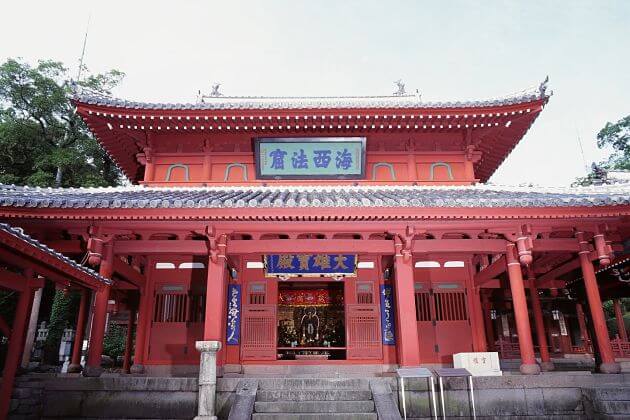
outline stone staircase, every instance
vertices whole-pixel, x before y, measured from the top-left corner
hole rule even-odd
[[[339,419],[352,420],[378,420],[368,378],[303,378],[271,379],[260,379],[252,420],[272,419],[283,420]]]

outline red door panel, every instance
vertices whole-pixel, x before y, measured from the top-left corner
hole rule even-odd
[[[452,355],[456,353],[472,351],[472,335],[466,302],[466,293],[462,290],[454,291],[438,291],[433,294],[434,299],[435,311],[436,337],[437,351],[440,362],[445,363],[453,363]]]
[[[428,291],[415,292],[416,308],[416,316],[418,332],[420,359],[421,363],[434,363],[438,361],[435,349],[436,343],[435,328],[433,318],[433,299],[432,294]]]
[[[276,305],[245,305],[242,312],[241,351],[241,356],[243,360],[255,361],[256,360],[276,360]]]
[[[347,343],[347,359],[382,359],[382,350],[380,320],[380,313],[377,305],[348,304],[346,307]]]

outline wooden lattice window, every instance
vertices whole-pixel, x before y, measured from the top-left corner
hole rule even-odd
[[[205,295],[197,294],[192,295],[188,296],[189,301],[188,305],[189,307],[188,322],[204,322],[205,318]]]
[[[181,294],[159,293],[161,294],[156,294],[153,318],[153,322],[169,323],[174,322],[186,322],[187,314],[187,295]]]
[[[431,310],[430,305],[431,297],[430,293],[426,292],[415,292],[416,321],[432,321]]]
[[[249,285],[248,298],[248,303],[251,305],[264,305],[266,301],[266,289],[264,283],[252,283]]]
[[[464,321],[468,320],[468,316],[466,304],[466,297],[464,291],[460,291],[456,292],[438,292],[434,294],[436,321]]]
[[[364,282],[358,282],[357,285],[357,304],[373,304],[374,300],[373,285],[372,283]]]

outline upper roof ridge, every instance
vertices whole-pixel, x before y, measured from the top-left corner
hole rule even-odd
[[[117,98],[87,89],[77,89],[73,95],[73,100],[80,103],[121,108],[150,109],[205,110],[250,109],[301,109],[334,108],[342,109],[399,108],[460,108],[510,105],[548,99],[552,94],[546,92],[546,86],[541,85],[537,87],[531,87],[521,91],[498,97],[480,100],[423,101],[419,95],[412,94],[404,95],[381,95],[319,96],[217,96],[205,97],[203,102],[191,103],[168,103],[133,101]]]

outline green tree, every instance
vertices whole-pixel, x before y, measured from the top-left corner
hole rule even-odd
[[[70,97],[75,86],[93,91],[98,94],[109,94],[112,88],[120,83],[125,74],[116,70],[88,76],[74,85],[67,70],[62,63],[47,60],[39,61],[35,67],[16,59],[9,59],[0,66],[0,183],[11,183],[24,185],[76,187],[83,186],[107,186],[119,184],[122,179],[119,170],[97,143],[82,120],[75,112]]]
[[[614,123],[608,122],[600,131],[597,135],[597,145],[599,148],[612,147],[612,152],[607,160],[598,164],[593,164],[591,172],[586,177],[577,179],[574,185],[590,185],[600,182],[605,181],[605,170],[630,170],[630,115]]]
[[[44,59],[33,66],[18,59],[9,59],[0,65],[0,183],[24,185],[66,187],[112,186],[120,184],[122,180],[120,171],[98,144],[83,121],[76,113],[70,99],[74,88],[87,89],[97,94],[110,94],[112,89],[122,81],[124,74],[116,69],[100,74],[91,74],[84,68],[83,73],[88,75],[76,84],[71,79],[67,69],[62,63]],[[76,311],[77,298],[57,290],[54,295],[44,358],[51,363],[56,363],[59,342],[63,331],[71,322]],[[4,309],[14,304],[15,294],[0,292],[0,301]]]

